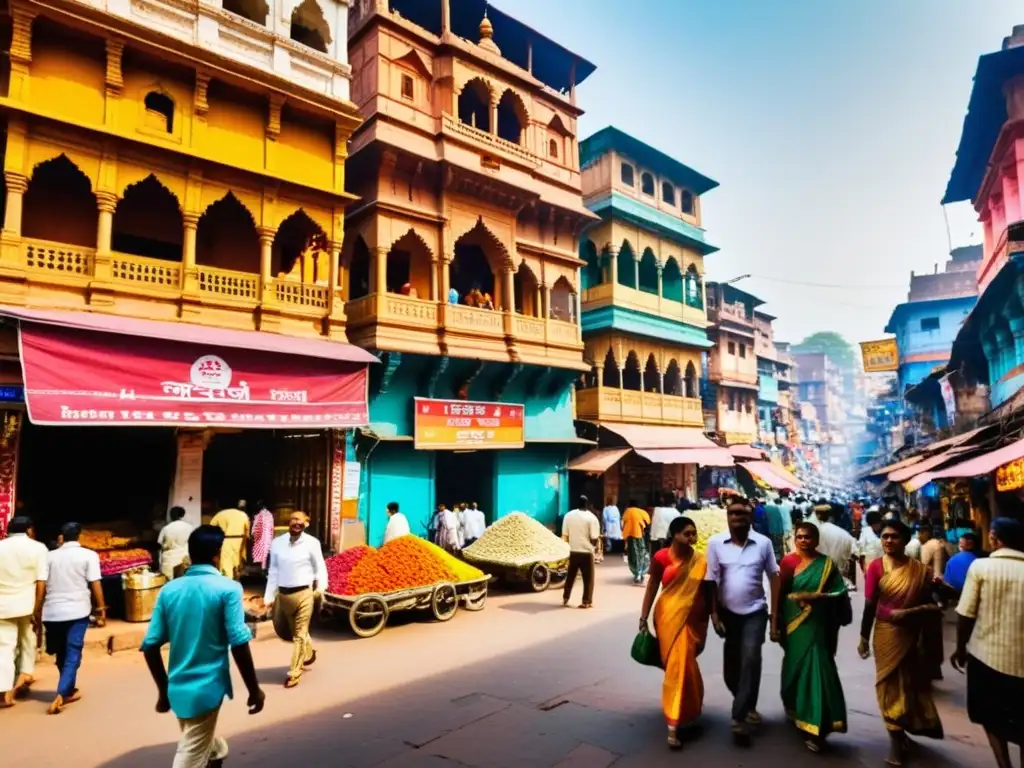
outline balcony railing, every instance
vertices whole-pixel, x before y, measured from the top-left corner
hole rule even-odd
[[[576,408],[578,417],[583,419],[632,422],[667,425],[703,427],[703,417],[700,399],[620,389],[600,385],[595,387],[578,390],[576,394]]]
[[[181,263],[136,256],[114,252],[112,260],[113,281],[178,291],[181,285]]]
[[[584,291],[581,298],[583,311],[609,306],[616,306],[698,326],[703,328],[707,323],[707,316],[699,304],[679,302],[617,283],[602,283]]]
[[[756,362],[752,357],[748,359],[749,364],[741,366],[734,363],[723,362],[718,355],[711,358],[708,368],[710,380],[718,382],[722,381],[758,385],[759,381]]]
[[[82,277],[92,277],[94,267],[95,249],[42,240],[24,239],[23,244],[25,251],[26,268],[33,272],[55,275],[72,275]]]
[[[504,155],[518,162],[537,169],[541,164],[541,160],[537,155],[525,147],[488,132],[462,122],[455,116],[446,113],[441,116],[441,134],[457,137],[467,141],[486,151]]]

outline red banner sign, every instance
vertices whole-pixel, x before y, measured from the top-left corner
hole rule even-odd
[[[415,398],[414,439],[416,449],[450,450],[469,449],[516,449],[524,447],[524,406],[519,404]]]
[[[254,428],[333,428],[368,424],[366,364],[232,348],[216,347],[22,322],[20,337],[26,404],[31,422],[50,425],[227,426]]]

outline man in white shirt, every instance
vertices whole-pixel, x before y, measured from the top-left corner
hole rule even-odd
[[[592,608],[595,571],[595,554],[600,535],[600,524],[597,518],[589,509],[588,499],[582,495],[578,501],[577,508],[566,514],[562,523],[562,538],[569,543],[570,549],[568,572],[563,591],[563,605],[568,605],[577,574],[581,573],[583,581],[583,599],[580,607],[585,609]]]
[[[393,540],[405,535],[409,535],[411,531],[406,516],[399,511],[399,504],[396,502],[391,502],[387,504],[388,522],[385,530],[383,543],[386,544]]]
[[[304,670],[315,663],[316,655],[309,632],[315,602],[328,587],[328,575],[320,541],[305,532],[310,520],[304,512],[296,511],[290,517],[288,533],[276,538],[271,546],[267,586],[264,597],[264,604],[273,609],[273,625],[278,636],[293,643],[293,653],[285,687],[291,688],[297,685]]]
[[[46,546],[34,540],[34,525],[28,517],[18,516],[10,520],[7,539],[0,541],[0,708],[12,707],[16,693],[21,696],[33,682],[38,638],[41,633],[41,612],[48,572]]]
[[[70,521],[61,528],[63,543],[60,548],[48,554],[48,581],[42,611],[42,619],[46,629],[46,652],[55,656],[60,675],[56,695],[48,710],[50,714],[58,714],[65,705],[77,701],[80,697],[76,684],[78,671],[81,664],[86,632],[95,606],[98,627],[105,626],[105,606],[101,583],[100,561],[97,553],[82,547],[78,541],[82,530],[79,524]]]
[[[652,555],[669,544],[668,539],[668,530],[671,523],[675,518],[680,516],[679,511],[673,506],[658,506],[654,508],[650,530],[651,550]],[[671,499],[663,499],[663,501],[670,501]]]
[[[604,525],[605,546],[609,554],[621,550],[622,538],[621,513],[613,498],[608,497],[606,505],[602,513]]]
[[[469,507],[462,512],[462,520],[465,546],[469,546],[482,536],[486,529],[486,521],[484,513],[478,507],[477,502],[472,502]]]
[[[846,575],[857,548],[857,541],[851,534],[831,521],[833,510],[832,505],[826,501],[820,500],[814,507],[814,512],[817,518],[816,524],[819,530],[819,542],[818,551],[832,559],[847,585],[852,591],[856,591],[856,585],[851,583]]]
[[[160,571],[169,580],[180,574],[181,566],[188,554],[188,540],[193,530],[193,526],[184,520],[186,511],[183,507],[177,506],[169,510],[170,522],[162,528],[158,536],[158,544],[161,550],[160,557]]]
[[[882,514],[876,510],[872,510],[865,514],[864,523],[861,527],[860,537],[858,541],[856,554],[859,561],[862,573],[866,573],[866,569],[873,561],[882,557],[883,553],[881,542],[879,535],[882,523]]]

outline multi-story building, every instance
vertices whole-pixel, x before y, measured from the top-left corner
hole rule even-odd
[[[699,384],[703,372],[702,355],[709,347],[704,299],[704,257],[717,249],[707,243],[701,224],[701,196],[718,184],[666,154],[613,127],[606,128],[581,142],[584,204],[601,219],[585,228],[580,245],[580,257],[584,262],[582,319],[586,356],[593,368],[576,393],[577,418],[615,431],[621,424],[660,428],[665,446],[682,448],[705,442]],[[696,496],[696,465],[671,463],[666,469],[631,456],[611,468],[604,477],[604,494],[655,502],[651,492],[674,486]],[[625,478],[641,478],[642,487],[624,487]]]
[[[791,451],[796,449],[800,442],[800,436],[797,424],[799,417],[799,402],[793,389],[795,364],[790,349],[792,345],[788,342],[774,341],[777,358],[777,380],[779,392],[779,407],[783,439]]]
[[[1016,26],[999,51],[980,56],[954,167],[942,202],[946,204],[970,200],[983,226],[982,259],[976,273],[979,300],[960,331],[952,348],[949,369],[964,372],[969,383],[987,385],[992,406],[1000,406],[1014,396],[1024,383],[1024,305],[1019,297],[1024,296],[1024,212],[1021,189],[1024,178],[1024,25]]]
[[[20,320],[20,352],[9,324],[4,334],[6,366],[21,358],[30,424],[3,439],[4,467],[22,451],[16,478],[19,501],[42,517],[72,506],[82,523],[114,511],[147,528],[171,501],[183,503],[193,522],[219,501],[264,498],[280,507],[301,507],[314,515],[317,532],[337,542],[340,501],[332,506],[327,427],[366,424],[365,352],[345,345],[345,314],[338,288],[345,207],[354,199],[344,190],[347,143],[360,118],[349,94],[351,72],[345,42],[347,0],[184,3],[167,0],[131,3],[110,0],[12,1],[4,12],[7,46],[3,75],[3,230],[0,236],[0,314]],[[341,391],[328,382],[344,373],[351,385]],[[312,439],[284,440],[297,430]]]
[[[757,407],[759,384],[759,374],[755,341],[755,309],[765,302],[727,283],[709,282],[707,286],[708,335],[711,342],[705,388],[702,394],[706,429],[727,445],[748,444],[758,440],[758,418]]]
[[[848,457],[847,442],[845,434],[846,418],[843,393],[844,382],[842,373],[834,362],[824,353],[799,353],[794,356],[799,400],[812,406],[818,440],[807,439],[806,442],[816,442],[820,445],[819,454],[823,466],[823,470],[836,477],[847,474],[843,462]],[[813,420],[805,417],[809,423]]]
[[[572,382],[585,370],[579,320],[580,266],[576,236],[583,224],[597,218],[582,205],[577,130],[576,86],[592,74],[593,65],[505,13],[468,0],[360,0],[351,7],[348,20],[349,51],[354,71],[353,96],[365,121],[353,137],[347,166],[351,188],[362,200],[348,211],[343,259],[346,270],[348,333],[353,343],[374,351],[383,362],[371,386],[371,432],[362,443],[368,475],[360,500],[371,542],[381,541],[387,502],[400,501],[416,533],[424,534],[435,504],[477,501],[491,520],[514,509],[528,512],[550,526],[567,507],[567,446],[574,441]]]
[[[953,342],[965,319],[976,302],[978,291],[976,273],[982,262],[982,245],[953,249],[943,271],[939,272],[937,264],[932,274],[911,274],[907,301],[896,306],[885,328],[886,333],[895,334],[899,353],[898,379],[901,393],[918,384],[937,367],[948,363]]]
[[[754,311],[754,347],[757,360],[758,378],[758,443],[771,451],[774,456],[781,456],[789,438],[788,427],[791,422],[790,408],[791,404],[790,392],[792,361],[788,354],[781,351],[775,341],[772,323],[776,317],[760,311]]]

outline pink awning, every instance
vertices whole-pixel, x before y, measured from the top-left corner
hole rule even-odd
[[[620,448],[616,449],[595,449],[571,460],[568,465],[569,470],[579,471],[597,474],[603,473],[630,452],[630,448]]]
[[[734,459],[727,449],[718,447],[711,448],[685,448],[637,450],[637,454],[655,463],[664,464],[696,464],[702,466],[726,467],[734,465]]]
[[[794,483],[779,476],[769,462],[765,461],[749,461],[736,465],[748,471],[752,475],[771,487],[780,490],[794,490],[800,487],[799,483]]]
[[[1024,438],[998,449],[929,473],[931,479],[958,478],[974,477],[987,474],[994,471],[1004,464],[1024,457]]]
[[[952,448],[905,467],[889,472],[886,479],[891,482],[903,482],[915,476],[933,469],[953,459],[970,449]]]
[[[34,424],[93,426],[160,426],[183,427],[224,426],[247,428],[335,428],[362,426],[368,423],[366,362],[295,354],[301,343],[274,351],[169,339],[54,324],[22,322],[18,333],[28,416]],[[227,337],[213,334],[221,342]]]
[[[748,444],[737,444],[728,446],[728,451],[735,457],[756,460],[762,460],[766,457],[764,451]]]
[[[618,435],[635,449],[694,448],[719,448],[716,444],[706,437],[700,428],[638,425],[606,422],[601,422],[601,426]]]
[[[797,477],[777,461],[773,459],[771,462],[772,471],[781,479],[794,485],[791,487],[796,488],[800,486],[800,482]]]
[[[293,337],[271,332],[230,329],[182,322],[160,321],[100,313],[34,309],[0,306],[0,315],[37,323],[81,330],[96,331],[207,346],[225,347],[351,362],[368,363],[377,362],[377,358],[369,352],[348,343],[321,338]]]

